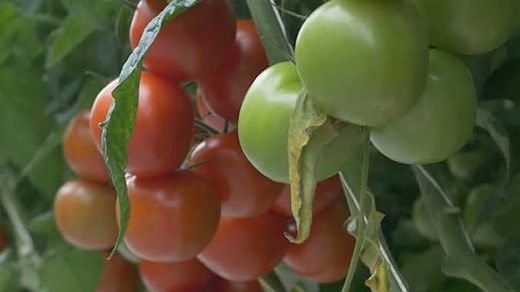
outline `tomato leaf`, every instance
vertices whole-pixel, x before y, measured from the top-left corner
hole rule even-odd
[[[476,122],[478,126],[487,131],[492,138],[495,142],[501,152],[502,156],[503,156],[506,168],[506,171],[503,183],[503,186],[507,185],[510,175],[511,162],[510,143],[508,135],[506,131],[502,125],[493,115],[490,111],[480,108],[479,108],[477,112],[477,117]]]
[[[300,243],[306,240],[309,235],[312,221],[312,204],[316,187],[316,183],[315,175],[319,158],[319,147],[323,147],[328,141],[322,141],[323,144],[315,143],[309,144],[310,137],[315,130],[327,122],[327,116],[316,108],[307,94],[303,93],[298,97],[294,110],[291,115],[289,131],[289,174],[291,193],[291,209],[296,224],[297,232],[296,238],[288,235],[287,236],[293,243]]]
[[[100,125],[103,129],[101,146],[102,144],[103,155],[113,183],[118,195],[118,199],[121,212],[118,237],[111,255],[115,252],[123,237],[129,220],[130,204],[127,195],[127,190],[124,172],[127,162],[127,152],[128,142],[134,129],[138,100],[138,95],[141,67],[144,57],[146,53],[157,36],[162,26],[192,6],[199,2],[199,0],[171,1],[146,27],[140,41],[123,66],[119,78],[119,83],[113,92],[114,99],[109,109],[106,120]]]
[[[520,290],[520,238],[511,238],[506,241],[497,251],[496,260],[496,265],[497,269],[512,285],[516,291]]]
[[[50,42],[51,43],[47,51],[46,67],[48,68],[54,66],[70,53],[74,48],[80,44],[93,32],[93,28],[85,25],[74,18],[69,16],[64,20],[59,28],[52,34]]]
[[[474,284],[485,291],[513,291],[510,285],[479,256],[475,252],[458,212],[448,212],[454,209],[454,205],[444,190],[434,177],[431,172],[424,167],[416,165],[413,169],[428,211],[439,237],[439,241],[446,255],[444,259],[442,268],[444,273],[449,276],[466,280]]]
[[[43,258],[43,262],[40,270],[41,290],[57,292],[67,292],[72,291],[83,292],[81,291],[90,292],[95,290],[100,281],[100,277],[103,266],[102,254],[98,252],[86,251],[81,250],[67,246],[63,246],[54,253],[49,253]],[[90,271],[87,273],[84,271]]]

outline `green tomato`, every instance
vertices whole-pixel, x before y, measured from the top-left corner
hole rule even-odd
[[[298,35],[295,48],[296,64],[304,86],[315,102],[330,116],[359,125],[376,126],[382,125],[404,114],[416,101],[424,89],[427,75],[428,53],[428,42],[425,24],[417,8],[408,1],[398,0],[332,0],[322,5],[311,14],[304,23]]]
[[[268,68],[259,75],[252,84],[246,94],[239,113],[238,128],[239,139],[243,152],[255,168],[269,178],[277,182],[289,183],[288,150],[289,127],[291,113],[295,106],[298,96],[304,91],[294,63],[288,62],[282,62]],[[320,151],[316,177],[319,182],[337,173],[346,162],[350,159],[361,141],[359,127],[352,125],[342,127],[337,138],[331,143]],[[320,141],[324,129],[319,129],[311,135],[308,147],[312,147]]]
[[[518,16],[519,5],[518,0],[473,0],[469,1],[443,0],[413,0],[424,14],[427,24],[429,37],[432,44],[437,47],[459,54],[469,55],[486,53],[502,45],[511,35],[514,29],[516,20]]]
[[[384,126],[373,128],[371,134],[371,142],[382,154],[395,161],[408,164],[422,164],[440,162],[460,149],[471,136],[474,127],[476,115],[476,94],[471,74],[460,58],[433,48],[430,52],[429,73],[425,91],[413,108],[400,118]]]

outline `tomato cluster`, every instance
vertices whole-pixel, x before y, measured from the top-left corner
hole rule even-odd
[[[334,121],[344,123],[351,129],[362,126],[371,128],[371,142],[382,154],[395,161],[408,164],[423,164],[440,162],[461,149],[470,137],[475,123],[477,94],[471,73],[458,55],[482,54],[498,48],[512,35],[519,7],[518,1],[511,0],[467,2],[418,0],[410,1],[397,0],[379,1],[330,0],[315,9],[303,23],[296,38],[294,62],[277,63],[261,73],[248,90],[240,112],[238,127],[240,142],[248,159],[265,175],[277,181],[287,181],[287,129],[295,100],[302,93],[306,93],[316,107]],[[317,179],[321,180],[338,171],[349,158],[354,146],[342,142],[344,134],[338,130],[337,137],[319,156]],[[309,143],[319,139],[319,133],[313,133]],[[335,151],[336,144],[341,144],[342,154]]]
[[[140,77],[135,127],[128,144],[126,174],[130,212],[124,240],[126,246],[139,260],[139,276],[149,291],[262,291],[258,279],[271,271],[283,261],[302,276],[321,282],[333,282],[345,277],[354,242],[342,225],[349,215],[344,201],[340,200],[341,186],[336,171],[348,158],[328,162],[320,166],[323,182],[318,185],[314,209],[316,230],[305,245],[299,246],[289,243],[284,234],[293,231],[287,175],[287,157],[280,158],[279,180],[266,176],[244,154],[236,127],[244,98],[253,81],[269,64],[254,22],[249,19],[237,20],[230,0],[204,0],[187,10],[163,27],[144,59],[144,70]],[[113,99],[112,93],[119,81],[115,79],[106,85],[98,94],[90,110],[80,113],[70,121],[64,139],[64,153],[69,166],[80,178],[65,183],[59,190],[55,200],[56,223],[65,240],[80,249],[105,250],[112,248],[117,236],[121,213],[116,193],[111,184],[102,155],[102,129],[100,125],[106,118]],[[132,46],[137,45],[145,27],[166,5],[166,1],[141,0],[134,13],[129,32]],[[342,137],[330,148],[338,154],[357,140],[357,128],[344,126],[340,132]],[[104,274],[130,275],[117,258],[109,261]],[[272,124],[274,130],[280,129],[280,138],[272,141],[276,148],[286,146],[288,119],[279,125]],[[302,86],[298,83],[288,95],[287,107],[283,109],[286,119],[294,106],[296,93]],[[197,85],[197,96],[191,96],[183,86],[187,81]],[[306,261],[318,254],[323,254],[310,271]],[[102,282],[100,288],[123,284]],[[127,285],[119,291],[134,291],[133,285]],[[278,159],[280,153],[273,153],[273,158]]]

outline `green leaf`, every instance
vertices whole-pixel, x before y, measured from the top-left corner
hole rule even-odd
[[[110,30],[115,19],[114,15],[117,15],[117,10],[121,4],[120,1],[112,0],[104,0],[96,1],[94,6],[92,0],[61,0],[63,4],[67,9],[71,17],[72,17],[83,24],[91,28],[99,30]]]
[[[138,101],[138,95],[141,67],[144,57],[146,53],[157,36],[162,26],[192,6],[199,2],[199,0],[171,1],[162,12],[151,21],[146,27],[139,43],[127,60],[123,66],[120,74],[118,86],[114,89],[113,94],[114,100],[109,109],[107,116],[107,120],[100,125],[103,129],[102,134],[102,147],[103,153],[110,175],[118,196],[119,205],[121,212],[118,237],[112,252],[112,255],[123,238],[129,220],[130,204],[127,195],[126,182],[124,172],[127,162],[127,151],[128,143],[134,127]]]
[[[48,68],[53,66],[60,61],[71,52],[74,48],[82,43],[93,31],[92,27],[87,26],[73,17],[69,17],[64,20],[59,28],[52,34],[49,48],[48,46],[47,54],[46,67]]]
[[[411,291],[418,292],[441,291],[442,285],[446,278],[441,269],[441,264],[444,257],[444,251],[440,245],[435,245],[419,253],[411,253],[403,255],[400,259],[401,265],[401,271],[407,280]]]
[[[505,162],[506,171],[503,183],[504,187],[509,180],[510,172],[511,159],[510,152],[510,143],[508,135],[506,131],[497,119],[493,115],[490,111],[480,108],[479,108],[477,112],[477,117],[476,121],[477,125],[487,131],[493,139],[500,150]]]
[[[291,193],[291,209],[296,224],[297,234],[295,238],[285,235],[294,243],[301,243],[307,239],[310,232],[312,220],[312,205],[316,187],[316,175],[317,165],[319,158],[319,149],[332,140],[329,139],[334,139],[334,135],[328,138],[324,139],[322,143],[309,143],[311,136],[315,130],[324,125],[328,121],[327,116],[316,108],[309,97],[306,93],[302,93],[298,98],[292,113],[289,129],[289,174]]]
[[[42,73],[28,68],[0,67],[0,152],[19,168],[27,172],[30,180],[40,192],[52,198],[63,180],[64,166],[62,153],[60,147],[48,147],[58,145],[54,142],[61,138],[51,135],[55,126],[53,117],[45,114],[44,109],[50,101],[48,91],[41,78]],[[40,155],[34,159],[35,153]],[[26,99],[30,98],[30,102]]]
[[[520,192],[520,174],[516,174],[511,180],[509,185],[505,191],[505,194],[502,201],[500,202],[495,211],[497,215],[494,221],[494,226],[498,233],[505,238],[511,238],[520,235],[520,224],[511,224],[511,222],[520,222],[520,212],[517,210],[520,210],[520,196],[518,195]]]
[[[520,238],[513,238],[508,240],[497,250],[496,259],[496,265],[497,269],[512,285],[516,291],[520,291]]]
[[[65,247],[53,253],[47,255],[43,260],[39,276],[40,276],[42,288],[46,291],[59,292],[68,292],[72,291],[79,292],[88,292],[95,291],[95,289],[100,282],[100,277],[103,266],[102,254],[99,252],[84,251],[69,247]]]
[[[510,285],[484,261],[476,255],[468,235],[465,230],[459,213],[453,211],[455,207],[446,193],[431,173],[424,166],[412,166],[421,191],[426,207],[438,234],[440,243],[446,255],[443,264],[443,271],[446,275],[457,278],[464,279],[474,284],[485,291],[501,292],[504,291],[513,291]]]
[[[6,249],[0,253],[0,291],[17,291],[19,287],[17,282],[19,275],[19,273],[13,260],[14,257],[12,249]]]

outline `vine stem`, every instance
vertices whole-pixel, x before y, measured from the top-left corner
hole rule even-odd
[[[18,207],[13,197],[16,189],[16,179],[8,171],[4,171],[0,177],[0,199],[13,226],[14,227],[15,237],[17,241],[17,253],[19,257],[27,257],[34,254],[34,244],[31,236],[29,232],[26,228]]]
[[[255,23],[264,47],[269,63],[272,65],[280,62],[292,60],[294,55],[294,51],[287,37],[281,16],[275,6],[274,0],[246,0],[253,19]]]
[[[365,218],[368,212],[367,204],[369,199],[368,194],[368,178],[369,168],[370,146],[370,131],[368,127],[362,127],[362,134],[361,175],[358,199],[359,197],[359,213],[356,218],[356,239],[357,239],[350,264],[346,279],[342,288],[342,292],[348,292],[353,280],[357,266],[365,240],[365,235],[366,223]]]

